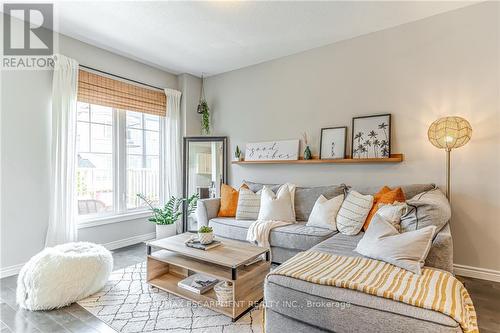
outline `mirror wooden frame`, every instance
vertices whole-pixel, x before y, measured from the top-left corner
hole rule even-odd
[[[184,137],[183,140],[183,196],[185,199],[188,195],[189,181],[189,174],[188,170],[189,160],[189,142],[222,142],[223,159],[222,166],[223,170],[221,183],[227,183],[227,172],[228,168],[227,163],[227,136],[194,136],[192,137]],[[184,203],[183,212],[183,225],[182,232],[189,232],[187,223],[188,221],[186,214],[187,207]]]

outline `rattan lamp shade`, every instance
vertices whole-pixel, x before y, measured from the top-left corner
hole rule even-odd
[[[428,138],[431,143],[438,148],[449,150],[463,146],[470,140],[472,134],[472,130],[471,126],[467,120],[463,118],[455,116],[441,118],[433,122],[428,129]]]

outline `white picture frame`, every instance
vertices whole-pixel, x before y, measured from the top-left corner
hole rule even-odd
[[[343,125],[342,127],[338,127],[322,128],[320,138],[320,159],[342,159],[346,158],[347,127]]]
[[[294,139],[292,140],[287,140],[271,141],[263,142],[247,143],[245,151],[245,161],[268,161],[291,160],[299,160],[299,139]]]

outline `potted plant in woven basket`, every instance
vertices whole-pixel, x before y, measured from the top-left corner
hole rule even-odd
[[[142,194],[137,194],[137,196],[145,202],[153,214],[148,220],[156,225],[156,238],[159,239],[169,237],[175,235],[177,231],[176,222],[183,216],[183,203],[186,202],[187,208],[186,212],[188,216],[193,213],[197,206],[198,194],[195,194],[188,198],[177,198],[172,196],[162,208],[155,207],[153,203]]]

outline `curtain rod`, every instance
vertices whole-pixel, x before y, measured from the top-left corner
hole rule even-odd
[[[134,80],[118,75],[101,70],[88,66],[80,64],[79,63],[79,67],[80,67],[94,71],[107,75],[112,76],[117,78],[145,86],[159,90],[164,91],[164,89],[159,87],[155,86],[149,84]]]

